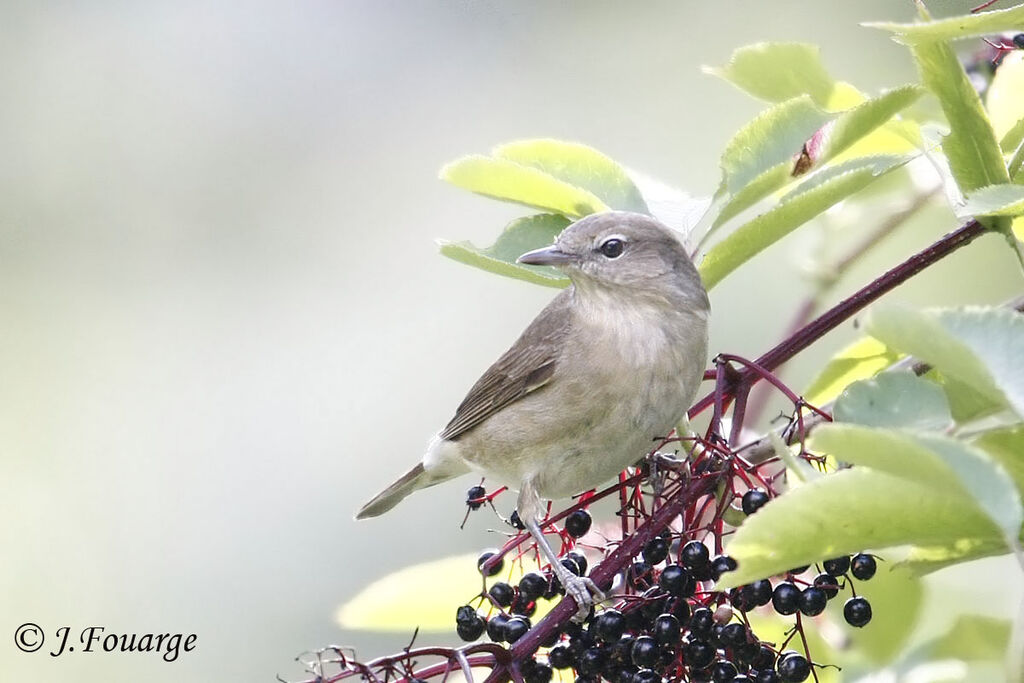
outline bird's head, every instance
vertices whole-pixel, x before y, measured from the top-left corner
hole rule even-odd
[[[682,302],[697,308],[708,308],[708,300],[698,272],[682,244],[672,230],[648,215],[628,212],[607,212],[588,216],[568,226],[557,238],[553,245],[528,252],[519,257],[518,262],[525,264],[554,266],[564,272],[580,291],[594,290],[619,296],[664,299],[675,306]]]

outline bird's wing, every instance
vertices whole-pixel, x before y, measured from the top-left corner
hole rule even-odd
[[[496,412],[549,382],[554,374],[557,360],[571,323],[569,308],[571,290],[565,290],[549,304],[527,328],[511,348],[496,361],[474,385],[458,408],[456,414],[440,435],[444,439],[453,440],[476,426]]]

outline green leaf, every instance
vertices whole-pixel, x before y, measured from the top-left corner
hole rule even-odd
[[[811,177],[773,208],[739,227],[709,251],[699,267],[706,287],[710,289],[742,264],[804,223],[810,220],[835,204],[867,186],[876,179],[904,162],[904,158],[890,157],[859,159],[847,164],[828,169]]]
[[[869,337],[863,337],[836,354],[826,365],[803,394],[812,405],[821,406],[835,399],[848,385],[857,380],[871,377],[893,364],[900,358],[900,354],[890,349],[876,339]]]
[[[972,308],[919,311],[907,308],[873,309],[867,318],[866,329],[870,334],[889,346],[924,360],[946,375],[969,385],[983,395],[1012,409],[1020,416],[1024,417],[1024,330],[1024,315],[1003,308]]]
[[[784,161],[792,163],[795,155],[799,153],[805,141],[832,117],[814,105],[808,96],[800,96],[767,109],[742,128],[729,142],[723,152],[720,165],[723,173],[723,186],[730,192],[736,192],[765,171]]]
[[[651,213],[640,192],[623,167],[605,155],[586,145],[550,139],[538,139],[512,142],[496,147],[492,153],[494,157],[537,169],[576,187],[584,189],[600,199],[604,205],[613,209],[643,213]]]
[[[881,548],[911,543],[931,545],[952,544],[959,539],[984,538],[1001,538],[1000,532],[967,496],[864,467],[840,471],[805,484],[773,500],[747,519],[734,535],[726,551],[738,561],[738,569],[725,575],[718,588],[729,588],[783,572],[793,567],[871,548]]]
[[[832,108],[849,106],[856,103],[857,92],[849,86],[842,87],[833,80],[822,63],[818,46],[801,43],[760,43],[735,49],[727,65],[719,68],[705,67],[705,72],[719,77],[758,98],[773,102],[779,102],[807,94],[820,106]]]
[[[1008,547],[1002,536],[995,536],[964,538],[938,545],[921,545],[913,547],[907,558],[896,565],[918,576],[922,576],[955,565],[983,558],[1008,554]]]
[[[1016,486],[1002,466],[982,450],[950,438],[933,434],[913,433],[848,424],[833,424],[820,427],[811,437],[812,449],[831,455],[841,461],[870,468],[904,478],[908,481],[932,486],[937,494],[959,496],[965,499],[965,505],[983,511],[1003,532],[1004,539],[1011,545],[1015,544],[1024,521],[1024,511]]]
[[[1005,409],[1004,402],[1000,400],[994,400],[982,394],[967,384],[954,378],[947,376],[932,367],[924,376],[940,385],[943,389],[949,403],[953,419],[957,422],[962,424],[1001,412]]]
[[[912,45],[937,41],[953,40],[986,35],[1015,30],[1024,30],[1024,4],[1011,8],[950,17],[939,20],[916,23],[866,22],[864,26],[886,30],[894,33],[898,41]]]
[[[792,174],[794,166],[793,158],[789,158],[765,170],[737,190],[724,202],[710,229],[716,229],[759,201],[795,180]]]
[[[843,624],[845,632],[855,650],[867,656],[876,666],[889,663],[900,653],[917,625],[921,612],[925,591],[920,577],[887,563],[881,563],[876,574],[869,582],[856,584],[858,594],[862,594],[869,600],[876,618],[866,628],[856,628]],[[899,615],[899,618],[881,618],[886,615]]]
[[[923,89],[915,85],[906,85],[890,91],[876,98],[868,100],[837,117],[827,134],[821,154],[820,164],[833,158],[873,131],[914,102],[924,93]]]
[[[1019,492],[1024,496],[1024,425],[1017,426],[988,431],[984,433],[972,443],[981,448],[995,460],[1000,463],[1014,482]]]
[[[917,430],[942,430],[952,425],[952,418],[948,402],[942,388],[934,383],[916,376],[913,371],[883,372],[872,379],[859,380],[847,387],[836,401],[833,413],[836,422],[849,422],[872,427],[894,427]]]
[[[973,191],[963,205],[956,208],[957,217],[963,219],[981,216],[1017,216],[1024,215],[1024,185],[1012,184],[989,185]]]
[[[812,146],[813,155],[808,157],[811,165],[803,169],[803,173],[824,165],[883,125],[897,113],[908,106],[922,94],[922,89],[917,86],[903,86],[879,97],[864,102],[827,123],[801,144],[804,151]],[[737,187],[735,182],[725,181],[733,191],[733,195],[723,206],[713,225],[717,227],[770,194],[794,181],[794,153],[800,152],[801,148],[788,149],[788,155],[780,162],[763,170],[741,187]],[[723,157],[723,170],[726,161]]]
[[[1009,182],[1009,178],[994,131],[978,95],[952,49],[944,42],[917,43],[912,49],[926,87],[937,96],[951,129],[943,141],[943,149],[949,161],[951,171],[962,193],[969,196],[972,191],[984,186]]]
[[[1024,140],[1024,118],[1021,118],[1010,128],[1006,132],[1000,140],[1000,146],[1004,153],[1008,154],[1012,153],[1019,148]]]
[[[335,620],[342,628],[384,632],[409,632],[413,630],[453,633],[454,629],[454,617],[457,607],[476,597],[483,585],[482,578],[476,567],[477,553],[447,557],[406,567],[377,579],[336,610]],[[506,562],[508,569],[496,579],[517,583],[524,572],[537,569],[537,564],[524,557],[522,564]],[[534,616],[535,620],[551,609],[553,603],[543,600],[538,602],[538,613]],[[422,588],[427,580],[430,584],[430,591]]]
[[[479,248],[467,242],[456,243],[440,241],[440,250],[442,254],[452,259],[487,271],[537,284],[560,288],[569,285],[569,280],[554,268],[529,266],[516,263],[516,259],[525,252],[551,244],[559,233],[569,224],[569,220],[558,214],[539,214],[515,220],[508,225],[493,246],[486,248]]]
[[[608,206],[590,192],[535,168],[503,159],[474,155],[461,158],[441,168],[441,177],[454,185],[488,197],[522,204],[535,208],[577,218],[608,210]]]

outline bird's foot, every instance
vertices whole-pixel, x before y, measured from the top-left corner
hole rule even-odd
[[[591,578],[580,577],[565,571],[563,576],[558,576],[567,595],[576,602],[577,611],[573,618],[574,622],[581,623],[586,619],[595,603],[606,600],[606,596]]]
[[[649,478],[655,495],[660,495],[664,488],[665,482],[667,476],[666,471],[683,471],[684,477],[689,477],[689,461],[686,459],[681,459],[669,454],[660,452],[655,452],[648,457]]]

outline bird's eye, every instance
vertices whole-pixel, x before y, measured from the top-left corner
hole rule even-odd
[[[613,259],[618,257],[624,252],[625,244],[623,240],[616,238],[609,238],[600,245],[599,249],[604,256]]]

